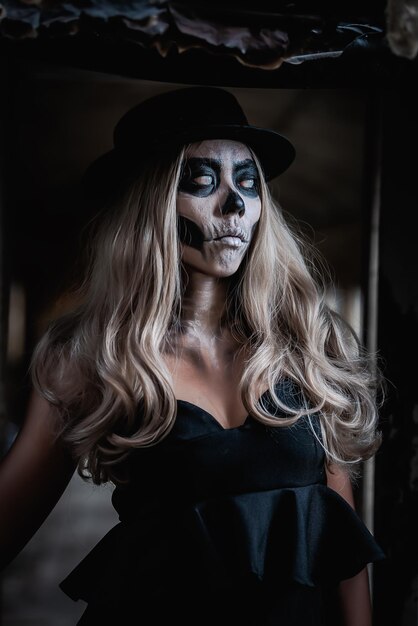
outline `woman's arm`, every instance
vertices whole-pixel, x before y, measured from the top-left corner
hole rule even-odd
[[[54,437],[54,428],[57,418],[56,409],[37,393],[33,391],[28,405],[28,409],[22,426],[13,444],[0,463],[0,569],[2,569],[15,558],[35,533],[55,506],[68,484],[76,468],[76,463],[60,441]]]
[[[341,581],[339,587],[338,593],[340,602],[342,621],[342,626],[372,626],[372,613],[368,573],[367,567],[366,567],[352,578]],[[334,465],[327,471],[327,483],[329,487],[333,489],[341,496],[355,509],[355,504],[351,482],[347,473],[342,469]]]

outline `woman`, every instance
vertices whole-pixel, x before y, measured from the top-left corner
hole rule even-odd
[[[227,90],[193,86],[164,93],[137,105],[123,116],[114,130],[114,148],[94,162],[84,177],[86,197],[101,207],[102,215],[86,277],[78,293],[76,309],[52,324],[34,352],[32,366],[34,390],[24,425],[1,467],[1,494],[9,504],[2,522],[2,559],[6,565],[27,542],[57,502],[75,469],[98,484],[109,481],[115,485],[112,500],[121,520],[60,584],[65,594],[89,603],[79,624],[164,624],[170,619],[184,624],[319,625],[369,626],[372,622],[367,566],[384,555],[355,511],[352,487],[361,460],[371,457],[379,447],[376,396],[378,382],[354,333],[326,303],[301,242],[291,230],[269,192],[268,181],[285,171],[294,159],[293,145],[279,133],[250,126],[238,102]]]

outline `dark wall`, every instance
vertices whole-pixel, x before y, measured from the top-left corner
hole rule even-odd
[[[388,384],[386,405],[382,413],[383,445],[376,458],[376,484],[375,533],[388,557],[386,562],[375,567],[375,600],[376,622],[377,626],[415,626],[418,622],[418,274],[418,242],[416,220],[418,209],[418,167],[416,151],[418,143],[418,98],[407,90],[399,91],[381,92],[382,110],[382,197],[380,226],[379,315],[378,345]]]

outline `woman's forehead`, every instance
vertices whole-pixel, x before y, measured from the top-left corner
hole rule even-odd
[[[210,139],[190,144],[185,151],[186,158],[194,157],[195,158],[208,158],[220,160],[239,160],[252,159],[252,154],[248,147],[244,144],[233,140],[221,139]]]

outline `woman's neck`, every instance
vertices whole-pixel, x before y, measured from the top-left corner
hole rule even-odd
[[[214,336],[219,337],[225,330],[223,323],[224,317],[228,285],[227,280],[207,275],[196,271],[192,270],[187,272],[187,286],[183,297],[181,317],[181,326],[184,334],[197,334],[202,338],[206,336],[213,338]]]

